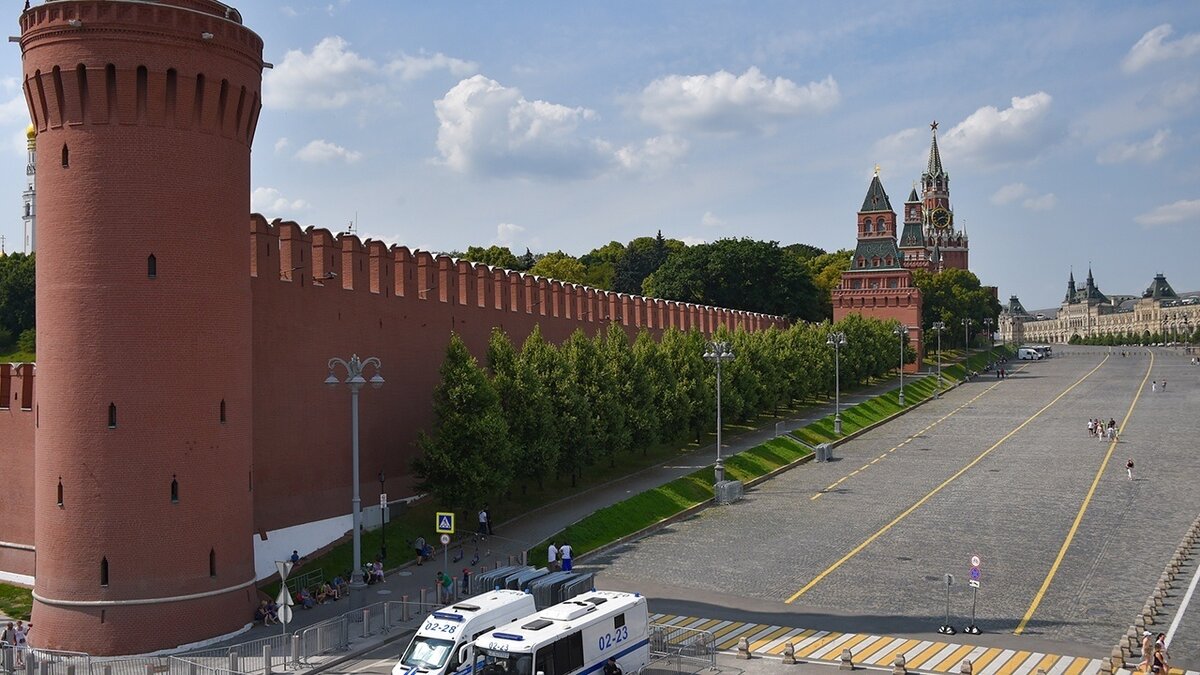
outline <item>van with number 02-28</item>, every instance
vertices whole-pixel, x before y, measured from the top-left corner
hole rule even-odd
[[[426,618],[392,670],[392,675],[465,675],[473,670],[470,663],[459,658],[463,647],[482,634],[534,613],[536,608],[533,596],[522,591],[499,589],[478,595],[435,611]]]
[[[462,660],[472,662],[481,675],[588,675],[602,671],[607,660],[613,657],[624,673],[636,673],[646,666],[649,660],[648,612],[646,600],[640,594],[609,591],[591,591],[480,636],[470,646],[463,648]]]

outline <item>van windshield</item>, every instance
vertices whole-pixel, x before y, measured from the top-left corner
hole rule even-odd
[[[503,652],[496,652],[488,651],[486,655],[481,675],[532,675],[532,663],[533,659],[531,654],[511,654]]]
[[[400,661],[404,666],[417,668],[423,670],[437,670],[444,666],[455,645],[454,641],[427,637],[416,636]]]

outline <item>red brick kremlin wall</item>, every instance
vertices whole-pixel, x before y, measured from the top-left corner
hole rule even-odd
[[[39,141],[37,210],[42,227],[37,274],[38,365],[34,366],[0,366],[0,466],[5,468],[0,500],[0,578],[19,581],[34,575],[33,645],[106,655],[148,652],[227,634],[248,624],[255,599],[255,534],[342,516],[349,511],[349,394],[322,386],[329,357],[378,356],[388,384],[361,394],[362,478],[365,495],[383,469],[393,497],[412,495],[413,440],[431,426],[433,389],[451,332],[462,334],[475,355],[482,358],[493,325],[503,328],[520,344],[536,324],[551,341],[561,341],[578,327],[592,334],[616,320],[629,331],[697,328],[707,334],[722,325],[757,330],[781,323],[777,318],[610,293],[343,236],[249,216],[250,151],[261,106],[262,43],[233,9],[213,0],[60,0],[35,6],[22,13],[23,88]]]

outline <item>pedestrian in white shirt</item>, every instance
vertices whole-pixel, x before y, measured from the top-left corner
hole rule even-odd
[[[558,567],[558,560],[559,550],[556,545],[556,542],[552,541],[547,550],[547,568],[552,571],[557,571]]]
[[[572,564],[573,554],[570,544],[565,542],[559,549],[559,555],[561,559],[561,567],[562,571],[570,571],[574,568]]]

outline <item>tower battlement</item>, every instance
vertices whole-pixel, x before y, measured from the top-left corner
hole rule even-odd
[[[85,125],[137,125],[197,130],[212,133],[250,145],[261,109],[260,81],[262,41],[256,34],[232,19],[199,10],[202,6],[214,9],[221,3],[197,1],[174,4],[109,0],[48,2],[26,11],[21,18],[23,50],[35,44],[54,47],[57,58],[26,72],[23,88],[34,125],[39,132]],[[213,69],[214,62],[186,50],[205,50],[243,67]],[[137,41],[140,48],[97,51],[88,44],[92,40],[112,41],[114,47]]]

